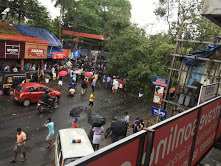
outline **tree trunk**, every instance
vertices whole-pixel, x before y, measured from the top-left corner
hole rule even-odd
[[[20,25],[21,19],[21,12],[19,10],[19,16],[18,21],[18,25]]]

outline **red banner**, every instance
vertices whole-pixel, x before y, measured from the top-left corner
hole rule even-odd
[[[165,166],[177,165],[181,166],[188,165],[189,158],[191,150],[192,143],[195,129],[197,120],[198,110],[196,110],[184,116],[161,127],[155,131],[154,138],[153,149],[151,157],[150,164],[152,166],[164,165]]]
[[[192,160],[192,165],[195,165],[198,160],[202,157],[213,144],[216,133],[217,125],[220,112],[221,103],[221,99],[220,99],[202,107],[202,111],[199,126],[199,130],[198,130],[196,142],[194,150],[194,154]],[[219,132],[216,134],[220,134]]]
[[[138,139],[134,141],[106,155],[102,157],[101,157],[94,161],[88,164],[87,166],[114,166],[129,165],[133,166],[137,164],[137,157],[138,153],[139,141],[141,139]]]
[[[53,56],[52,59],[67,59],[68,57],[67,53],[65,52],[53,52]]]
[[[44,49],[34,48],[29,48],[29,52],[28,56],[44,56]]]

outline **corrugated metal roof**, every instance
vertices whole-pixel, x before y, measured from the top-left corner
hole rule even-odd
[[[20,35],[16,35],[8,34],[0,33],[0,40],[8,40],[17,41],[30,42],[35,43],[48,44],[52,44],[49,42],[38,38],[26,36]]]

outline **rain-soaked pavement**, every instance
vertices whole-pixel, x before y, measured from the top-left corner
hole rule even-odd
[[[29,166],[54,166],[54,148],[49,150],[45,148],[46,144],[45,139],[48,133],[48,129],[43,127],[42,126],[49,116],[55,124],[55,135],[59,129],[68,128],[72,127],[72,120],[69,113],[72,108],[76,106],[87,106],[89,101],[89,96],[91,92],[90,86],[87,92],[84,96],[80,96],[80,80],[77,86],[76,96],[72,97],[67,95],[68,81],[64,79],[64,84],[61,90],[62,95],[59,106],[53,113],[45,112],[40,114],[37,110],[36,103],[26,107],[14,101],[11,96],[0,96],[0,165],[3,166],[14,165],[18,166],[22,165]],[[137,117],[145,119],[150,118],[151,106],[153,105],[146,106],[126,97],[126,99],[119,94],[115,95],[103,87],[95,87],[95,93],[94,106],[91,112],[100,114],[106,118],[106,123],[103,128],[107,128],[111,121],[111,117],[114,115],[118,118],[123,118],[126,110],[130,116],[130,124]],[[17,163],[9,163],[9,161],[13,159],[13,150],[16,140],[16,129],[21,127],[27,136],[26,146],[27,160],[23,163],[20,162],[20,155],[17,156]],[[88,134],[91,127],[87,122],[87,112],[82,112],[78,122],[80,128],[84,128]],[[101,148],[111,143],[110,138],[105,139],[103,135],[100,147]],[[57,89],[57,81],[50,81],[47,86],[52,88]],[[130,128],[128,131],[128,135],[132,133]],[[55,136],[53,140],[55,142]]]

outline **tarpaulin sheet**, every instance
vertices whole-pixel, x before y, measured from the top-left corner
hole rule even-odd
[[[61,43],[55,35],[47,30],[39,28],[31,27],[27,26],[17,25],[13,24],[13,26],[17,28],[19,31],[25,35],[33,37],[40,38],[40,39],[45,40],[53,44],[49,44],[49,46],[63,47]]]
[[[216,50],[220,49],[221,47],[221,45],[216,46],[212,44],[207,47],[207,48],[199,50],[185,54],[186,55],[190,56],[194,56],[198,57],[207,58],[214,54]],[[195,59],[185,58],[185,65],[188,66],[198,66],[199,64],[200,62],[201,64],[202,60]]]
[[[58,48],[54,47],[50,48],[52,47],[48,47],[47,54],[48,57],[51,58],[52,58],[54,52],[66,52]]]

